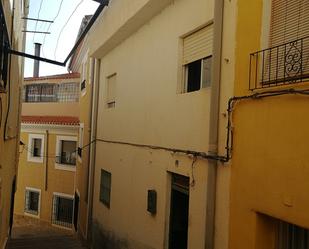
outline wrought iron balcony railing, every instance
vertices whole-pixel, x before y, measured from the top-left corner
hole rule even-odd
[[[249,90],[251,90],[282,85],[292,84],[309,80],[309,36],[304,38],[292,41],[281,45],[266,49],[250,54]]]

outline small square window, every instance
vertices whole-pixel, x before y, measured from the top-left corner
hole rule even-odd
[[[40,134],[29,134],[28,151],[28,161],[33,162],[39,163],[43,163],[44,149],[44,135]]]
[[[206,58],[195,61],[185,65],[185,92],[191,92],[200,90],[202,88],[209,87],[211,84],[211,70],[212,58],[211,56]]]
[[[59,169],[71,171],[75,171],[77,152],[77,137],[71,136],[57,136],[56,151],[56,163],[55,165],[56,169]]]
[[[107,78],[107,108],[113,108],[115,107],[116,99],[116,84],[117,74],[114,74],[108,77]]]
[[[41,151],[42,143],[42,139],[36,138],[34,138],[33,141],[33,147],[32,156],[35,157],[41,157]]]
[[[111,186],[111,173],[108,172],[102,169],[101,170],[100,188],[100,201],[108,207],[110,207]]]
[[[76,141],[71,141],[61,140],[61,144],[60,159],[60,163],[62,164],[71,165],[75,165],[76,163]]]
[[[40,214],[39,213],[40,197],[40,192],[39,190],[27,189],[26,188],[25,197],[25,212],[29,214],[36,215]]]

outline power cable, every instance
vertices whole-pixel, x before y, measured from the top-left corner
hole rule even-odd
[[[55,16],[52,21],[54,22],[50,23],[49,24],[49,25],[47,29],[47,32],[49,32],[52,25],[58,17],[61,11],[61,8],[64,0],[61,0],[60,4],[58,8],[58,10]],[[46,35],[48,34],[44,34],[42,45],[42,53],[45,54],[43,51],[44,51],[44,46],[46,38]]]
[[[66,21],[61,30],[60,31],[60,32],[57,39],[56,46],[54,52],[54,59],[56,59],[56,53],[58,49],[59,41],[63,31],[72,17],[75,13],[79,7],[85,0],[81,0],[77,5],[69,17]]]
[[[42,9],[43,1],[45,0],[41,0],[38,12],[37,19],[39,19],[41,10]],[[36,20],[35,29],[35,31],[33,35],[32,42],[33,43],[34,43],[34,39],[36,34],[35,32],[37,31],[38,20]]]

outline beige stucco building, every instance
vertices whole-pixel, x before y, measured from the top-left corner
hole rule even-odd
[[[17,190],[15,198],[15,214],[37,218],[50,223],[56,226],[73,229],[75,214],[74,210],[75,178],[77,155],[77,145],[79,126],[79,74],[73,73],[69,74],[41,77],[25,78],[23,87],[24,89],[23,95],[21,133],[20,160],[18,169],[19,171],[17,181]]]
[[[84,172],[80,174],[80,186],[88,185],[88,192],[84,194],[88,203],[83,206],[88,209],[86,218],[81,218],[80,226],[87,228],[83,234],[92,239],[93,248],[100,248],[104,245],[108,248],[178,248],[198,249],[203,248],[228,248],[229,194],[229,168],[223,163],[216,161],[225,160],[224,156],[219,158],[215,155],[218,149],[221,155],[225,154],[226,128],[225,104],[233,90],[228,84],[228,79],[233,76],[233,58],[236,7],[233,3],[223,12],[222,1],[168,1],[142,0],[144,1],[110,1],[90,31],[79,52],[79,71],[82,73],[85,63],[87,82],[84,92],[84,104],[81,104],[81,113],[87,114],[84,119],[88,126],[84,129],[83,144],[90,143],[87,153],[89,160],[82,162]],[[225,90],[221,92],[222,113],[217,114],[212,99],[216,99],[211,89],[224,77]],[[215,131],[211,125],[214,115],[219,127]],[[228,42],[222,44],[222,33]],[[222,31],[222,19],[226,22]],[[226,60],[222,59],[221,53],[225,54]]]
[[[25,28],[25,22],[20,17],[28,15],[28,1],[14,1],[4,0],[0,2],[0,18],[1,28],[0,37],[1,41],[0,58],[1,62],[0,67],[0,249],[5,248],[13,216],[13,208],[15,188],[19,149],[19,132],[20,112],[21,108],[20,103],[20,96],[23,77],[23,58],[8,54],[9,49],[24,51],[24,35],[21,31]]]
[[[89,240],[89,232],[88,228],[89,226],[88,213],[90,209],[88,193],[89,189],[89,173],[90,151],[90,146],[92,145],[90,137],[91,133],[92,106],[93,82],[94,60],[89,57],[89,53],[88,34],[83,40],[72,57],[68,67],[69,71],[80,73],[80,105],[79,116],[80,124],[78,146],[78,157],[76,169],[76,176],[75,191],[76,201],[79,210],[77,220],[77,232],[83,240]],[[92,17],[91,15],[88,15],[83,18],[77,38],[79,38]]]

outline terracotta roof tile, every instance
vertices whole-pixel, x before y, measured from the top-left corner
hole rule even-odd
[[[42,124],[63,125],[74,125],[78,126],[79,124],[79,119],[78,117],[66,116],[22,116],[22,123]]]

